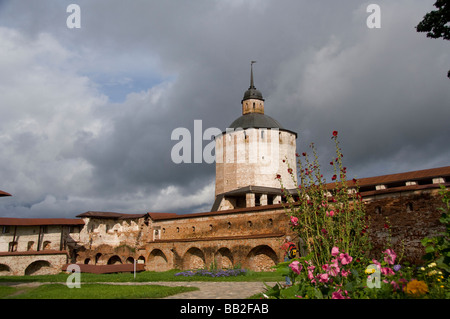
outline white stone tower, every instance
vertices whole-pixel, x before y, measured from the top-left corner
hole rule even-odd
[[[233,121],[227,130],[216,138],[216,172],[215,201],[211,211],[222,210],[280,203],[281,199],[281,192],[280,179],[286,189],[295,189],[296,185],[292,178],[297,176],[296,171],[296,142],[297,134],[284,128],[274,119],[264,114],[264,100],[260,91],[255,88],[253,77],[253,61],[251,61],[251,69],[250,86],[244,94],[242,101],[242,116]],[[292,171],[292,176],[288,171],[288,164]]]

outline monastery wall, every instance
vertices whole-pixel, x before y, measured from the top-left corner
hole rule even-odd
[[[126,245],[133,247],[141,244],[141,239],[144,240],[147,235],[148,227],[144,223],[144,218],[122,219],[119,220],[110,218],[83,218],[85,225],[80,234],[80,241],[90,248],[95,248],[101,246],[108,245],[112,247],[116,247]]]
[[[381,195],[367,194],[364,198],[366,205],[366,213],[370,217],[371,223],[370,234],[374,252],[379,252],[386,247],[386,243],[390,241],[393,248],[399,256],[403,255],[404,260],[418,264],[422,263],[421,257],[426,252],[420,241],[425,237],[431,237],[445,231],[445,227],[438,221],[442,213],[438,208],[444,206],[438,188],[430,189],[416,190],[393,193],[386,193]],[[374,255],[374,257],[379,258],[379,256]]]
[[[45,226],[9,226],[7,231],[0,236],[0,252],[15,251],[23,252],[28,251],[53,250],[62,250],[67,242],[73,243],[81,241],[78,232],[71,233],[69,227],[58,225],[47,225]]]
[[[53,251],[49,250],[44,252],[27,252],[5,253],[0,253],[0,276],[11,275],[19,276],[28,275],[39,275],[56,274],[60,272],[64,264],[68,263],[68,256],[66,251]]]

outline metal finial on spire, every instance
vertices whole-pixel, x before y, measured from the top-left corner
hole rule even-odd
[[[251,61],[251,78],[250,85],[249,89],[253,89],[251,88],[255,89],[253,77],[253,67],[252,69],[253,64],[257,62],[258,61]]]

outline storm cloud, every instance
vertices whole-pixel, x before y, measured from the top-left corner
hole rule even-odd
[[[446,75],[450,65],[449,41],[428,39],[414,28],[432,8],[433,1],[376,1],[381,9],[381,28],[367,28],[369,2],[353,1],[199,1],[42,1],[4,1],[0,3],[0,188],[14,196],[0,199],[0,216],[19,217],[71,217],[89,210],[97,210],[135,213],[152,211],[186,213],[208,211],[214,200],[215,166],[204,162],[175,164],[171,158],[171,149],[178,142],[171,139],[172,131],[182,126],[193,132],[194,120],[202,120],[203,131],[212,126],[223,130],[241,115],[240,101],[249,84],[250,60],[259,61],[254,65],[255,85],[265,97],[265,112],[287,128],[298,133],[298,152],[309,151],[308,145],[313,141],[325,166],[333,156],[332,130],[338,131],[349,176],[366,177],[449,165],[450,109],[450,83]],[[81,9],[81,29],[67,28],[67,5],[77,3]]]

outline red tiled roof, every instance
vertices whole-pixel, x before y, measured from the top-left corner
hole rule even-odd
[[[87,211],[89,212],[87,212],[83,213],[76,216],[81,218],[84,217],[97,218],[118,219],[127,219],[140,218],[145,217],[146,214],[127,214],[112,212]]]
[[[161,243],[176,242],[185,242],[200,241],[223,240],[232,240],[249,239],[268,238],[281,237],[285,235],[285,233],[265,233],[261,234],[240,235],[236,236],[228,236],[206,237],[188,237],[184,238],[164,239],[157,239],[153,241],[148,242],[150,243],[155,242]]]
[[[180,215],[173,213],[158,213],[150,212],[146,214],[153,220],[157,220],[175,218]]]
[[[1,190],[0,191],[0,197],[11,196],[12,196],[12,195],[8,193]]]
[[[396,183],[400,182],[413,181],[417,181],[439,177],[450,177],[450,165],[445,167],[428,169],[408,172],[378,176],[374,177],[362,178],[358,179],[359,188],[364,187],[373,186],[383,184]],[[335,183],[330,183],[326,185],[329,190],[335,187]],[[351,180],[347,181],[347,183],[350,187],[354,185],[353,181]]]
[[[16,218],[0,217],[0,225],[11,226],[27,226],[50,225],[84,225],[84,221],[79,219],[52,218]]]
[[[24,251],[4,252],[0,252],[0,256],[16,256],[35,255],[56,255],[65,254],[69,253],[65,250],[42,250],[40,251]]]
[[[199,213],[179,214],[173,213],[148,213],[153,221],[160,220],[177,219],[197,217],[201,217],[217,215],[222,215],[238,213],[242,213],[260,211],[276,209],[283,208],[283,204],[275,204],[271,205],[266,205],[251,207],[246,207],[226,210],[216,211],[203,212]]]

